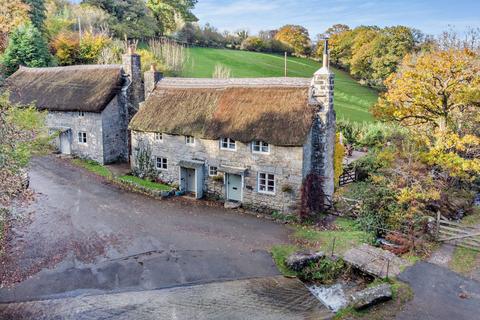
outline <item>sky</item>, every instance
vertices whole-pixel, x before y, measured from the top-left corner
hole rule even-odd
[[[311,37],[323,32],[330,26],[337,23],[347,24],[351,27],[362,25],[376,25],[380,26],[405,25],[419,29],[427,34],[438,35],[450,25],[460,32],[469,27],[480,27],[480,0],[363,0],[222,0],[199,0],[194,11],[201,24],[209,23],[221,30],[234,31],[240,29],[246,29],[255,34],[260,30],[276,29],[285,24],[297,24],[305,26],[309,31]]]

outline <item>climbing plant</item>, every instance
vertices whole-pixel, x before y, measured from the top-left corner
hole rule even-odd
[[[156,178],[156,171],[152,156],[152,151],[150,145],[145,140],[140,140],[136,149],[135,160],[135,165],[133,170],[133,174],[138,177],[142,179],[146,179],[153,180]]]

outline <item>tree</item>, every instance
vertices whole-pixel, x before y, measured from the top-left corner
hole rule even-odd
[[[8,46],[3,57],[3,65],[5,69],[5,73],[9,75],[13,73],[22,65],[30,67],[43,67],[48,66],[51,62],[51,57],[46,43],[42,35],[32,24],[28,23],[19,27],[11,34]]]
[[[388,120],[397,122],[404,126],[411,128],[419,142],[424,145],[425,151],[423,155],[424,160],[430,165],[436,166],[447,172],[451,176],[464,179],[480,174],[480,132],[479,128],[480,112],[480,62],[479,57],[469,50],[450,49],[415,55],[407,55],[397,73],[391,75],[386,81],[387,92],[383,95],[373,110],[375,116],[383,120]]]
[[[22,24],[26,23],[29,18],[29,9],[31,8],[20,0],[0,0],[0,52],[3,52],[7,45],[8,41],[8,35],[15,29]]]
[[[372,50],[373,50],[372,71],[371,78],[382,83],[391,74],[396,71],[397,67],[405,55],[414,51],[416,47],[416,36],[413,29],[402,26],[396,26],[394,27],[388,27],[382,30],[380,34],[375,38]]]
[[[0,189],[0,212],[8,208],[14,198],[25,194],[26,190],[24,169],[28,163],[32,152],[39,149],[46,141],[46,134],[44,131],[44,114],[40,113],[32,106],[21,108],[13,105],[9,102],[8,95],[4,93],[0,97],[0,178],[2,182],[2,186]]]
[[[116,36],[120,38],[126,37],[131,38],[153,37],[160,32],[160,30],[156,20],[147,7],[145,1],[141,0],[83,0],[81,5],[89,5],[101,9],[110,15],[110,19],[108,19],[109,26]]]
[[[45,18],[46,18],[46,12],[45,1],[43,0],[23,0],[30,8],[29,13],[30,19],[32,23],[38,30],[43,31]]]
[[[279,29],[279,30],[275,37],[275,39],[280,41],[292,47],[295,54],[300,55],[306,55],[310,54],[311,50],[311,43],[307,29],[301,26],[297,25],[286,25]]]
[[[241,50],[252,51],[260,52],[264,50],[265,49],[265,45],[262,39],[258,37],[257,37],[252,36],[247,38],[242,42],[241,46]]]
[[[187,22],[194,22],[199,21],[192,12],[198,0],[147,0],[146,4],[148,8],[152,11],[159,25],[161,34],[163,34],[175,31],[177,28],[177,24],[179,21],[184,23]]]
[[[459,114],[471,109],[480,109],[480,65],[478,57],[468,50],[458,50],[450,49],[450,50],[406,56],[398,72],[390,76],[386,82],[387,91],[373,110],[375,115],[383,119],[396,121],[407,126],[427,125],[431,128],[439,128],[444,131],[448,128],[456,131],[459,125],[457,122]]]

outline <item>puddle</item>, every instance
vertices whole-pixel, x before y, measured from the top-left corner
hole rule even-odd
[[[329,286],[321,286],[313,285],[308,287],[312,294],[331,310],[335,313],[347,305],[348,303],[344,288],[344,285],[340,284],[336,284]]]

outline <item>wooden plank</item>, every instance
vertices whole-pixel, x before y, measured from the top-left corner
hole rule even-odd
[[[467,244],[474,246],[479,246],[480,248],[480,241],[474,241],[471,239],[465,238],[467,239],[450,240],[452,239],[444,239],[440,238],[439,241],[448,242],[452,244],[466,243]]]
[[[440,225],[440,230],[447,230],[454,231],[460,233],[473,233],[480,232],[480,230],[476,229],[472,230],[468,230],[456,227],[450,226]]]
[[[469,239],[474,242],[479,242],[480,244],[480,238],[476,237],[471,237],[467,235],[463,234],[462,235],[454,234],[441,233],[439,239],[443,240],[441,241],[446,241],[462,239]]]
[[[449,221],[441,220],[440,219],[440,224],[444,224],[457,227],[459,228],[466,229],[477,230],[477,228],[471,226],[467,226],[457,223]]]

